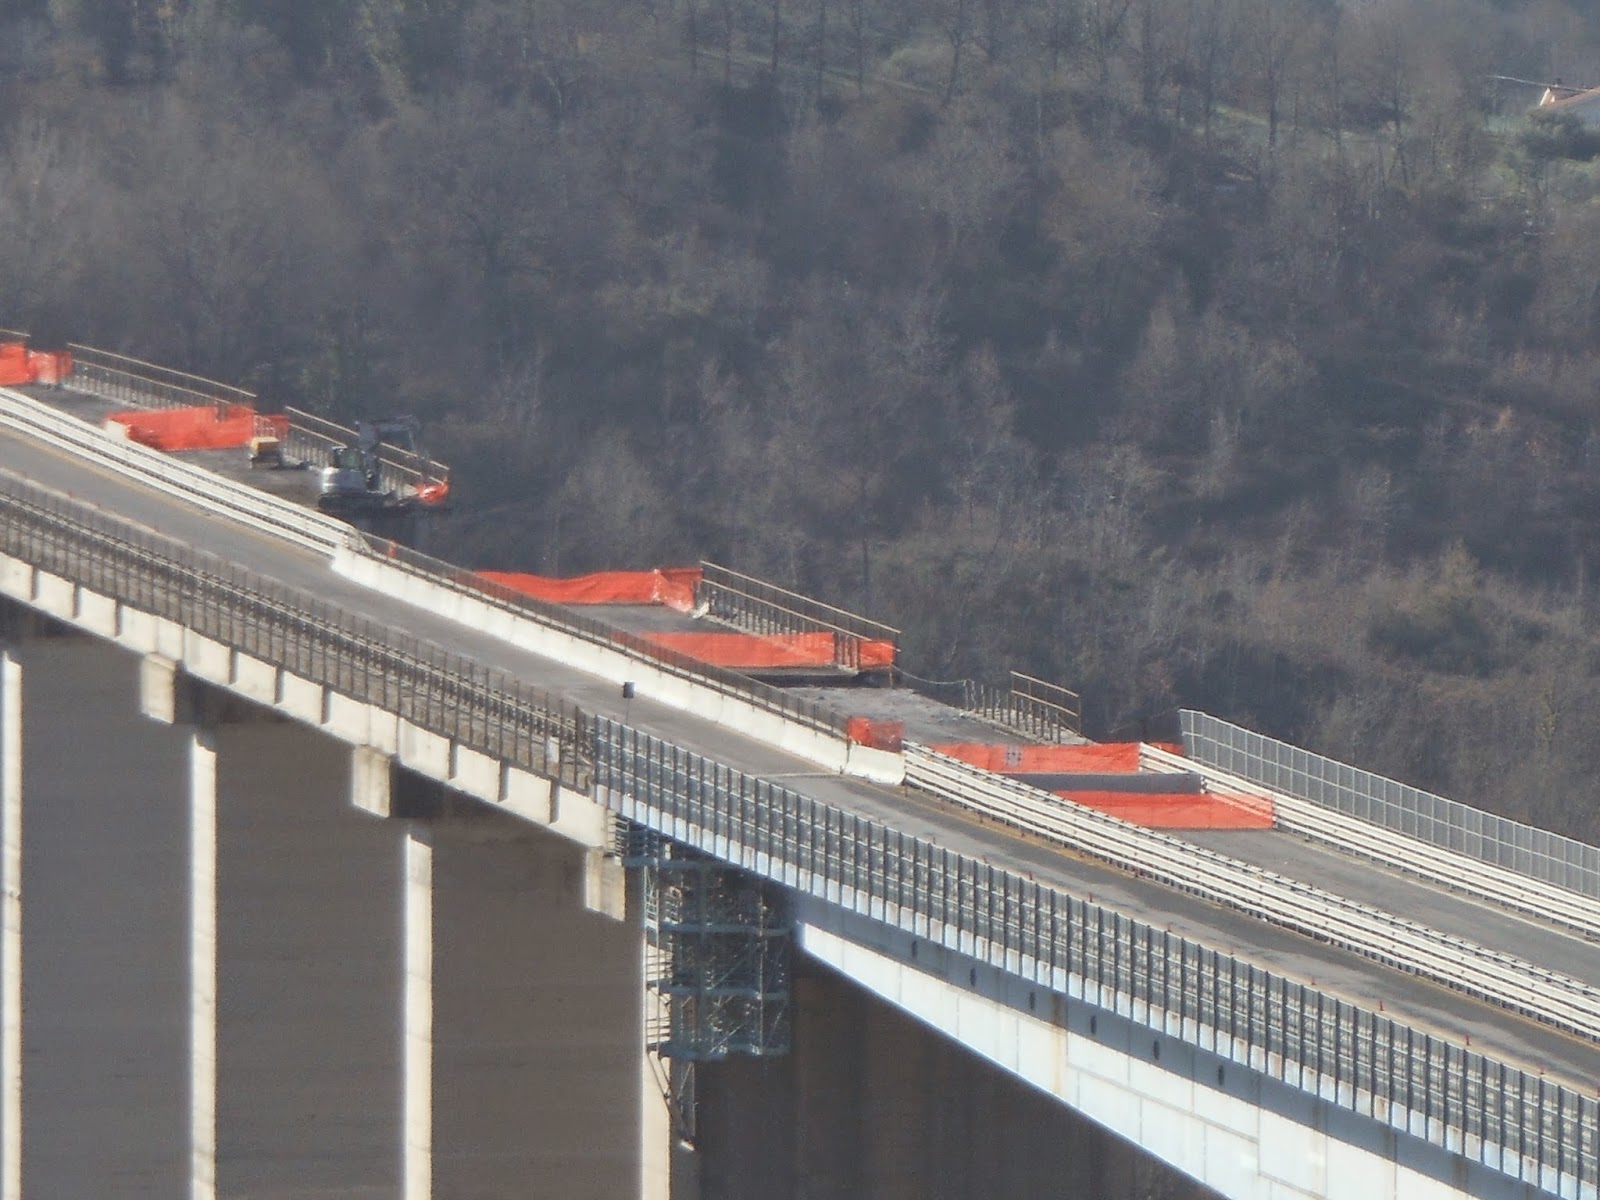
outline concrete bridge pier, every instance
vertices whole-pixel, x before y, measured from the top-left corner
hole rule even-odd
[[[405,824],[404,1197],[559,1195],[566,1200],[628,1196],[666,1200],[669,1174],[667,1112],[643,1045],[643,940],[638,922],[626,920],[626,879],[619,862],[405,772],[395,770],[386,810]],[[376,771],[370,774],[363,805],[383,811],[384,791]]]
[[[393,1197],[400,1179],[401,831],[371,819],[351,806],[351,749],[331,738],[179,674],[165,661],[147,657],[141,670],[145,713],[174,723],[187,740],[189,823],[189,931],[188,998],[191,1195]]]
[[[0,1195],[158,1197],[184,1196],[188,1186],[188,816],[185,791],[186,739],[177,731],[152,726],[139,715],[139,659],[105,644],[7,611],[2,614],[9,638],[0,661],[0,775],[5,814],[0,826],[4,921],[0,958],[4,1087],[0,1094]]]

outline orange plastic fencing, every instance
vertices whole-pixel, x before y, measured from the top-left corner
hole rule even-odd
[[[261,416],[249,405],[217,404],[162,410],[133,410],[108,414],[106,422],[124,426],[128,439],[161,451],[241,448],[247,446],[252,438],[265,433],[285,439],[288,432],[288,417],[280,414]]]
[[[712,632],[668,631],[643,633],[642,638],[648,642],[709,664],[733,668],[817,668],[834,666],[837,662],[835,635],[829,631],[794,634],[758,635],[735,632]]]
[[[55,384],[60,382],[71,372],[72,358],[70,352],[43,352],[29,350],[22,341],[0,342],[0,386],[12,386],[33,383]]]
[[[887,641],[865,639],[858,641],[858,664],[861,669],[877,669],[892,667],[895,661],[895,643]]]
[[[72,353],[68,351],[40,352],[30,350],[27,355],[28,367],[32,377],[32,382],[52,385],[61,383],[72,373],[73,365]]]
[[[858,716],[848,718],[846,725],[846,736],[849,741],[869,747],[898,753],[903,750],[904,722],[896,720],[881,720]]]
[[[1083,805],[1147,828],[1183,830],[1260,830],[1273,828],[1273,812],[1270,803],[1255,798],[1210,792],[1169,794],[1097,791],[1075,791],[1054,793]]]
[[[684,613],[693,610],[695,591],[702,575],[701,568],[668,568],[636,572],[605,572],[569,578],[555,578],[515,572],[485,571],[477,573],[487,580],[548,602],[571,605],[632,604],[660,604]]]
[[[1139,742],[1075,745],[951,743],[931,746],[936,751],[988,770],[1004,774],[1099,773],[1133,772],[1139,769]],[[1182,746],[1159,744],[1161,748],[1182,754]]]
[[[1272,829],[1275,810],[1269,801],[1254,797],[1207,791],[1161,792],[1080,789],[1053,793],[1146,828],[1202,830]],[[953,743],[933,746],[934,750],[997,773],[1011,775],[1048,775],[1053,774],[1114,775],[1139,773],[1140,743],[1112,743],[1062,746],[1050,745]],[[1152,743],[1162,749],[1181,754],[1181,745]]]

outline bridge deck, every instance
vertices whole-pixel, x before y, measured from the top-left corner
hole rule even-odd
[[[976,823],[917,793],[826,773],[779,750],[641,695],[625,703],[614,685],[343,580],[320,557],[222,519],[138,483],[9,433],[0,436],[0,466],[91,502],[374,620],[507,670],[595,712],[619,719],[756,776],[787,780],[820,799],[1097,900],[1220,949],[1246,951],[1263,965],[1455,1039],[1470,1035],[1473,1047],[1586,1089],[1600,1081],[1600,1043],[1573,1038],[1429,982],[1374,965],[1358,957],[1116,871]],[[1338,856],[1302,853],[1288,838],[1263,838],[1251,853],[1282,854],[1287,873],[1319,876],[1307,881],[1368,900],[1395,896],[1401,911],[1422,916],[1418,889],[1429,893],[1427,917],[1448,930],[1474,938],[1496,914],[1478,903],[1418,885],[1368,864],[1334,866]],[[1518,954],[1570,974],[1594,958],[1594,946],[1557,930],[1523,924],[1514,943]]]

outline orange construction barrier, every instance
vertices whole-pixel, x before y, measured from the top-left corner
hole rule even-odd
[[[737,632],[689,632],[669,631],[641,633],[642,640],[709,664],[733,668],[812,668],[831,667],[837,664],[835,634],[827,632],[768,635],[764,636]]]
[[[895,659],[895,646],[893,642],[863,639],[858,644],[859,668],[864,669],[877,669],[893,667]]]
[[[28,366],[33,382],[41,384],[52,385],[61,384],[71,373],[74,366],[71,351],[40,352],[29,350],[27,356]]]
[[[60,382],[71,372],[72,358],[70,352],[43,352],[29,350],[22,341],[0,342],[0,386],[11,386],[33,383],[55,384]]]
[[[848,718],[846,725],[846,736],[849,741],[869,747],[898,753],[903,750],[904,722],[896,720],[880,720],[857,716]]]
[[[572,605],[629,604],[659,604],[685,613],[693,610],[695,591],[703,572],[697,568],[668,568],[636,572],[605,572],[563,579],[516,572],[488,571],[477,572],[480,578],[552,603]]]
[[[123,426],[129,440],[163,451],[241,448],[248,446],[252,438],[264,433],[284,438],[288,432],[288,418],[284,415],[259,416],[250,405],[218,404],[163,410],[132,410],[108,414],[106,423]]]
[[[1273,828],[1273,810],[1269,802],[1252,797],[1210,792],[1170,794],[1097,791],[1056,792],[1055,794],[1145,828],[1184,830],[1260,830]]]
[[[1075,745],[1056,745],[957,743],[934,745],[932,749],[976,766],[1002,774],[1099,773],[1133,772],[1139,769],[1139,742]],[[1158,744],[1161,748],[1182,754],[1182,746]]]

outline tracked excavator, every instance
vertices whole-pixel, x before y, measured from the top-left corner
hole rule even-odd
[[[375,513],[406,506],[415,498],[402,495],[397,488],[385,486],[379,448],[387,444],[416,457],[419,425],[415,418],[407,416],[356,422],[356,443],[331,447],[328,464],[321,469],[318,491],[318,508],[325,512],[344,517]]]

